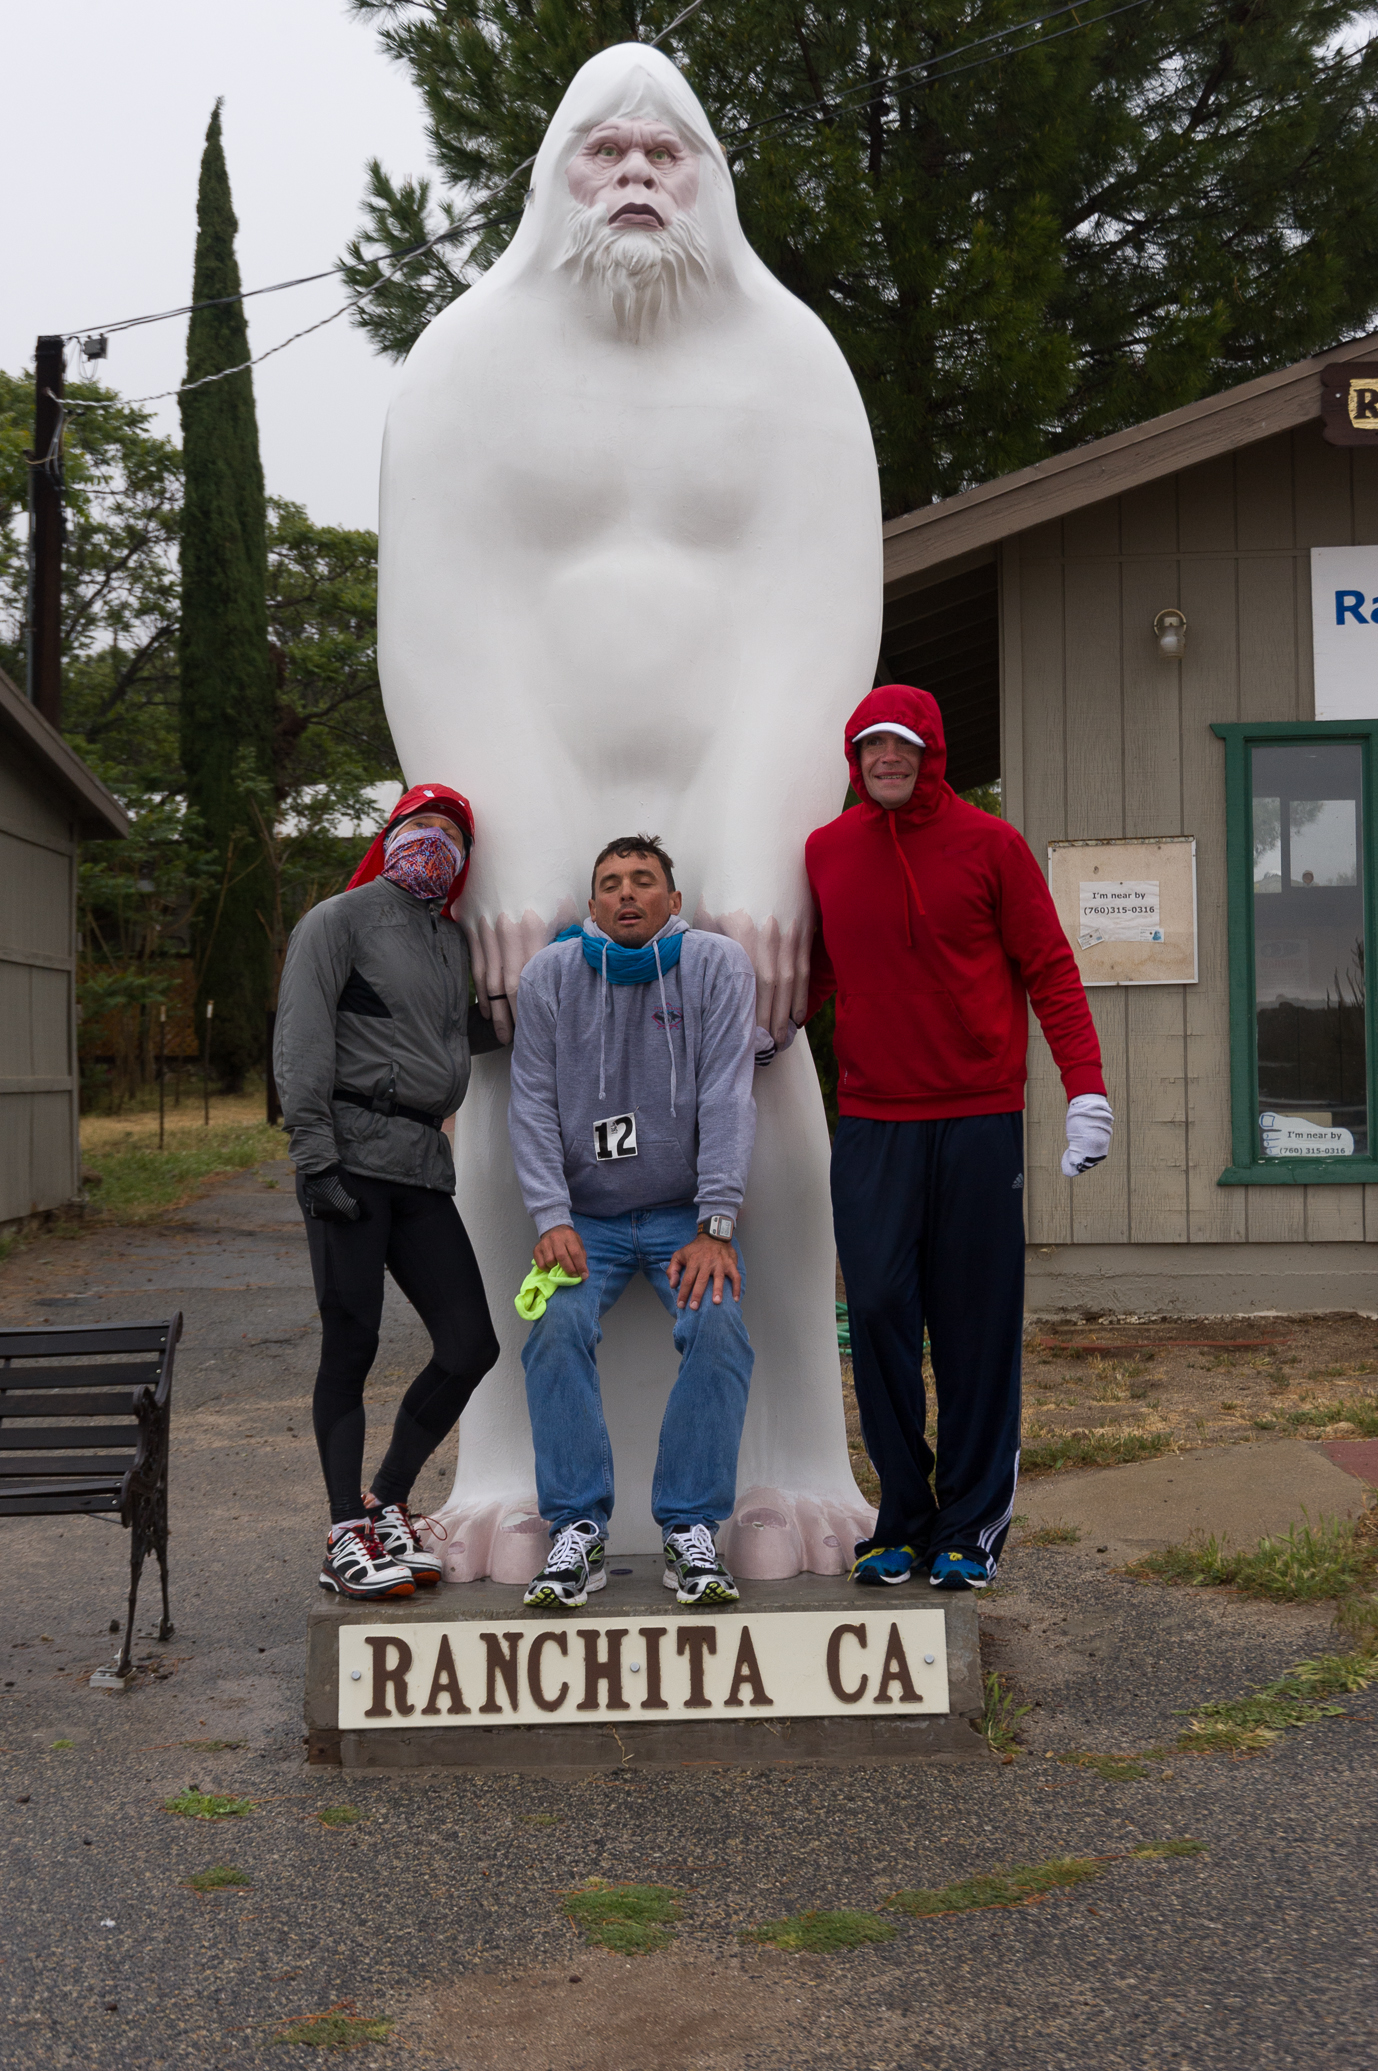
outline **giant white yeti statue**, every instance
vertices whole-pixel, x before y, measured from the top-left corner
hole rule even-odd
[[[585,912],[591,861],[606,839],[642,828],[665,838],[692,922],[744,943],[758,970],[758,1018],[780,1035],[804,1007],[812,921],[802,857],[806,833],[839,810],[841,719],[872,682],[881,611],[880,509],[872,440],[856,385],[824,325],[774,279],[743,239],[726,162],[697,100],[668,59],[637,44],[606,49],[578,72],[545,135],[520,228],[488,275],[430,325],[405,364],[388,417],[382,472],[379,653],[386,709],[408,782],[436,776],[473,799],[478,842],[461,908],[481,1000],[502,1020],[528,957]],[[847,1462],[836,1353],[827,1130],[809,1045],[802,1039],[755,1078],[759,1130],[740,1234],[756,1364],[734,1515],[720,1537],[727,1564],[748,1578],[843,1570],[872,1521]],[[480,1058],[454,1133],[459,1206],[479,1256],[504,1354],[461,1420],[458,1475],[442,1516],[449,1578],[528,1581],[544,1551],[512,1298],[530,1261],[534,1233],[517,1192],[507,1136],[508,1060]],[[600,1367],[618,1478],[613,1551],[659,1550],[648,1499],[660,1418],[677,1363],[663,1310],[638,1281],[606,1320]]]

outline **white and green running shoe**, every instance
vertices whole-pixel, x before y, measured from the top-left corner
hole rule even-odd
[[[663,1577],[664,1586],[675,1590],[680,1604],[718,1606],[739,1602],[739,1589],[718,1555],[713,1537],[707,1526],[698,1524],[685,1531],[668,1533],[664,1542],[665,1571]]]
[[[606,1583],[604,1543],[595,1524],[589,1520],[580,1520],[561,1530],[553,1540],[546,1564],[527,1589],[523,1601],[526,1607],[557,1609],[576,1609],[586,1604],[589,1593],[603,1588]]]

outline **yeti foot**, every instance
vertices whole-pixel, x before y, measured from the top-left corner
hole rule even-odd
[[[717,1542],[724,1559],[737,1576],[751,1580],[786,1580],[802,1572],[837,1576],[850,1571],[856,1542],[871,1536],[877,1514],[854,1490],[850,1493],[787,1491],[770,1487],[755,1487],[741,1492],[732,1516],[720,1529]]]
[[[540,1570],[548,1547],[548,1529],[537,1512],[535,1495],[451,1501],[429,1517],[416,1520],[426,1549],[442,1558],[446,1583],[465,1583],[487,1578],[497,1582],[527,1585]],[[439,1529],[430,1531],[432,1520]]]

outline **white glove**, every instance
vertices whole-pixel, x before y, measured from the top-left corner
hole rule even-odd
[[[1066,1118],[1067,1149],[1061,1158],[1061,1171],[1067,1178],[1075,1178],[1104,1160],[1110,1148],[1114,1124],[1113,1111],[1104,1095],[1082,1095],[1071,1099]]]
[[[769,1030],[758,1024],[755,1029],[755,1068],[763,1068],[769,1065],[780,1051],[787,1050],[791,1045],[798,1031],[792,1020],[787,1023],[786,1033],[777,1045]]]

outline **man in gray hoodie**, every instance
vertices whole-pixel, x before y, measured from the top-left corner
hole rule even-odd
[[[754,1138],[755,982],[749,956],[731,939],[686,927],[670,859],[655,836],[633,835],[610,842],[595,862],[588,923],[569,930],[531,960],[523,972],[513,1056],[509,1125],[519,1183],[537,1229],[536,1268],[564,1271],[523,1351],[541,1513],[553,1535],[549,1560],[526,1594],[529,1606],[577,1607],[605,1583],[604,1548],[613,1502],[612,1461],[595,1362],[601,1320],[638,1271],[648,1279],[672,1318],[681,1367],[664,1416],[651,1502],[665,1542],[665,1582],[684,1604],[735,1603],[737,1586],[717,1555],[713,1531],[732,1510],[753,1355],[741,1313],[741,1265],[734,1238]]]

